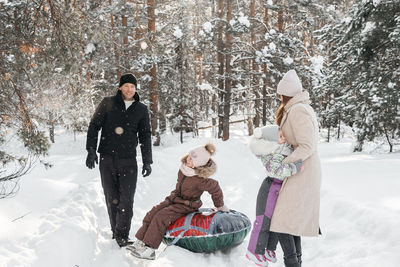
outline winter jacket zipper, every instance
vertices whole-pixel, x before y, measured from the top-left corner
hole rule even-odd
[[[182,193],[182,185],[184,181],[187,177],[185,176],[184,175],[180,183],[179,188],[179,197],[183,198]]]

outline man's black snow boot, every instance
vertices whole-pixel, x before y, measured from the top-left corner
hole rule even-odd
[[[120,247],[124,247],[130,245],[134,244],[133,243],[133,241],[128,238],[126,238],[116,237],[116,241],[117,243]]]

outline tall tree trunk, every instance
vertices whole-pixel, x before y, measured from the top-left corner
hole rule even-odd
[[[284,8],[285,7],[281,6],[278,12],[278,31],[283,32],[284,28],[284,21],[283,16]]]
[[[267,77],[266,79],[267,72],[267,68],[266,64],[263,64],[262,67],[263,72],[264,76],[262,90],[262,122],[263,126],[265,126],[267,122],[267,99],[266,101],[267,95]]]
[[[184,116],[185,114],[185,107],[184,103],[185,93],[184,78],[185,76],[183,68],[183,50],[182,43],[179,43],[177,47],[175,48],[176,60],[176,64],[175,68],[177,76],[177,86],[179,86],[179,97],[178,95],[179,103],[179,109],[178,113],[180,121],[179,123],[180,135],[180,142],[183,143],[183,132],[186,127],[187,123]]]
[[[393,151],[393,142],[392,142],[387,130],[386,131],[386,127],[384,130],[385,134],[385,136],[389,145],[390,149],[389,153],[390,152],[391,154]]]
[[[327,142],[329,143],[330,142],[330,138],[331,124],[329,123],[328,127]]]
[[[203,72],[202,57],[202,53],[199,53],[198,59],[199,63],[199,69],[198,73],[199,79],[198,77],[198,82],[201,86],[203,83]]]
[[[216,138],[218,137],[217,124],[217,115],[218,109],[217,94],[214,93],[212,96],[212,104],[211,108],[213,112],[212,115],[212,135],[215,139]]]
[[[260,102],[259,83],[259,79],[258,75],[259,67],[256,61],[255,57],[251,59],[252,73],[252,78],[251,87],[253,91],[254,95],[256,99],[254,103],[254,109],[255,113],[254,120],[254,126],[259,128],[260,124]],[[255,30],[255,25],[253,24],[251,28],[250,37],[251,44],[257,51],[256,44]],[[250,5],[250,18],[255,19],[255,0],[251,0]]]
[[[49,111],[49,136],[52,143],[55,143],[55,137],[54,133],[55,127],[54,116],[53,112]]]
[[[135,23],[136,21],[135,36],[136,43],[135,50],[132,52],[136,55],[140,53],[139,51],[143,50],[147,48],[147,44],[143,41],[139,43],[139,41],[142,37],[142,29],[140,20],[139,15],[141,8],[138,2],[137,3],[136,1]]]
[[[225,40],[226,55],[225,58],[226,59],[225,66],[225,83],[224,102],[224,106],[223,112],[224,110],[223,123],[223,141],[229,140],[229,128],[230,108],[231,92],[232,88],[231,67],[231,49],[232,51],[231,45],[232,37],[229,31],[230,25],[226,25]],[[227,12],[226,21],[231,21],[232,17],[232,0],[227,0]]]
[[[127,46],[128,48],[128,19],[126,15],[122,15],[122,25],[124,30],[123,39],[123,56],[122,58],[123,62],[121,62],[123,67],[123,69],[130,69],[128,65],[128,57],[129,59],[128,51]],[[126,0],[124,0],[124,3],[126,3]]]
[[[136,40],[140,39],[141,35],[140,21],[139,18],[139,4],[140,3],[136,2],[135,19],[136,24],[135,33],[135,40]]]
[[[361,136],[357,136],[357,141],[355,147],[353,148],[353,152],[362,152],[362,150],[364,142],[364,137]]]
[[[218,28],[217,51],[218,73],[218,102],[219,100],[218,107],[218,138],[222,138],[223,124],[223,114],[224,92],[224,57],[223,28],[224,26],[221,21],[223,21],[224,17],[224,0],[218,0],[218,16],[220,20],[218,23]]]
[[[262,95],[263,100],[262,101],[262,124],[265,126],[267,122],[267,98],[266,100],[267,94],[267,84],[269,83],[269,79],[267,79],[267,66],[265,63],[262,65],[262,69],[264,76],[263,80]],[[264,37],[266,33],[267,33],[269,24],[269,15],[268,8],[265,8],[264,15],[264,22],[265,26],[264,31]]]
[[[133,56],[137,58],[137,55],[141,55],[142,51],[146,49],[148,45],[145,41],[141,40],[143,36],[143,30],[142,28],[139,14],[142,9],[141,2],[137,1],[136,0],[135,20],[136,25],[134,38],[137,44],[133,47],[131,52]],[[138,81],[139,81],[142,75],[142,73],[138,70],[134,73]]]
[[[90,67],[91,63],[90,59],[87,59],[86,62],[87,67],[86,74],[86,79],[88,84],[89,84],[91,80],[91,76]]]
[[[248,134],[249,136],[253,135],[254,131],[254,127],[252,118],[248,115],[245,116],[247,116],[247,120]],[[247,114],[251,114],[251,103],[250,101],[246,101],[245,106],[245,111]]]
[[[157,67],[156,62],[153,62],[153,65],[150,71],[151,80],[149,85],[150,97],[151,124],[152,135],[157,137],[154,143],[155,146],[158,146],[160,143],[159,135],[157,134],[158,126],[158,99],[157,86],[158,88],[157,79]],[[156,5],[154,0],[147,0],[148,7],[148,13],[147,11],[148,19],[148,29],[150,44],[154,44],[155,40],[156,29],[155,24],[156,24],[155,9]]]
[[[313,34],[314,26],[311,26],[313,29],[309,31],[309,40],[310,38],[309,44],[309,48],[308,50],[310,54],[310,56],[314,56],[314,39]]]
[[[165,108],[162,108],[162,105],[161,108],[159,112],[159,130],[160,134],[162,134],[166,132],[167,122],[165,111]],[[160,103],[161,105],[161,102]]]
[[[218,92],[212,92],[211,100],[212,122],[212,137],[214,138],[218,138],[217,124],[218,104]],[[215,17],[216,13],[216,0],[212,0],[211,2],[211,6],[210,13],[211,17]],[[205,75],[207,80],[211,80],[209,79],[208,79],[210,75],[210,71],[207,71]],[[218,46],[217,49],[217,62],[218,60],[218,54],[219,56],[218,50]],[[218,45],[218,40],[217,43]]]
[[[156,64],[155,62],[152,68],[151,67],[151,71],[150,75],[152,79],[150,82],[149,86],[150,94],[150,101],[151,121],[152,136],[157,136],[158,122],[158,100],[157,85],[158,87],[157,80],[157,75]],[[160,142],[159,138],[155,140],[154,145],[158,146]]]
[[[110,13],[111,29],[112,33],[112,37],[114,50],[114,54],[116,62],[115,61],[117,73],[117,79],[119,79],[121,75],[120,64],[118,47],[117,46],[117,42],[116,38],[115,29],[114,17],[111,11]],[[112,3],[112,0],[109,0],[109,4],[111,7]]]

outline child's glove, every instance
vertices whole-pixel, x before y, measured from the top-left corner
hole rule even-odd
[[[223,207],[217,207],[217,210],[220,211],[225,212],[229,212],[230,211],[228,207],[225,205],[221,206]]]
[[[304,170],[304,164],[302,160],[300,159],[292,163],[290,163],[290,165],[292,169],[292,175],[296,174]]]

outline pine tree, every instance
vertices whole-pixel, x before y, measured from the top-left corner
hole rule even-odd
[[[326,116],[336,119],[339,115],[342,121],[356,129],[357,141],[354,151],[361,151],[365,140],[373,140],[381,135],[385,136],[392,152],[394,138],[399,138],[399,100],[400,96],[399,81],[400,74],[398,70],[400,63],[399,53],[400,11],[400,1],[374,1],[370,0],[359,2],[354,8],[353,13],[349,19],[344,21],[338,30],[339,34],[335,36],[333,40],[337,45],[332,53],[332,61],[329,66],[325,85],[332,93],[333,106]]]
[[[0,137],[0,198],[2,198],[14,195],[18,189],[18,179],[32,168],[36,161],[46,155],[50,145],[43,131],[38,128],[39,124],[34,115],[34,99],[30,98],[34,90],[35,84],[31,77],[32,70],[35,66],[34,57],[39,51],[39,49],[32,40],[32,34],[35,30],[35,22],[32,17],[26,16],[26,12],[33,9],[35,7],[30,3],[16,1],[12,3],[1,3],[0,22],[0,28],[2,32],[0,39]],[[14,146],[23,145],[25,149],[24,154],[16,154],[15,151],[9,151],[1,146],[9,144],[10,140],[15,140]]]

